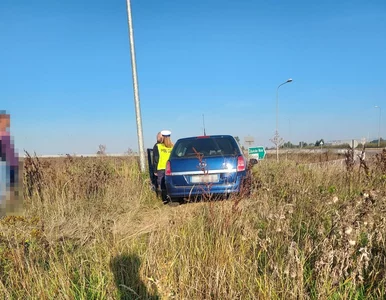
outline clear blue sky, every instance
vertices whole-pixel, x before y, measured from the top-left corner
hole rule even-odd
[[[318,139],[330,140],[367,137],[376,138],[378,134],[378,111],[374,106],[382,106],[382,136],[386,134],[386,0],[364,1],[314,1],[200,0],[193,1],[171,0],[132,0],[132,8],[145,148],[153,146],[156,133],[162,129],[171,129],[174,139],[203,133],[202,114],[205,114],[207,134],[231,134],[243,138],[248,135],[254,136],[257,145],[272,146],[269,140],[275,132],[275,103],[277,86],[289,78],[295,81],[279,88],[279,131],[285,140],[314,142]],[[99,144],[105,144],[109,153],[125,152],[127,148],[138,149],[132,83],[126,8],[126,0],[107,1],[103,0],[42,0],[30,1],[0,0],[0,109],[5,109],[12,114],[12,130],[18,150],[35,151],[40,154],[77,153],[96,153]]]

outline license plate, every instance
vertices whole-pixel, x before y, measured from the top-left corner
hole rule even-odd
[[[219,181],[219,177],[218,174],[205,174],[207,175],[202,175],[192,176],[191,179],[191,183],[210,183],[217,182]]]

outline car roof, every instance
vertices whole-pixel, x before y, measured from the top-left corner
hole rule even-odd
[[[229,135],[204,135],[200,136],[196,136],[186,137],[178,139],[179,140],[195,139],[212,138],[234,138],[233,136]]]

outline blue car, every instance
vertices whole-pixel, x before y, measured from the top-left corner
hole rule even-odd
[[[249,176],[249,166],[258,162],[255,160],[247,161],[247,160],[235,139],[229,135],[220,135],[206,136],[200,136],[184,138],[177,140],[170,155],[165,172],[165,185],[169,201],[175,202],[180,201],[185,198],[192,199],[204,196],[228,196],[231,194],[240,193]]]

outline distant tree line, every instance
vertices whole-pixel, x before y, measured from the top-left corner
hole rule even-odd
[[[319,140],[318,140],[314,143],[308,143],[304,141],[299,142],[299,144],[294,144],[290,141],[288,141],[284,143],[279,147],[282,149],[286,148],[297,149],[301,148],[310,149],[318,147],[319,148],[325,148],[329,149],[340,148],[346,148],[352,144],[347,143],[339,144],[335,144],[333,145],[328,143],[326,144],[324,140],[325,139],[321,139]],[[378,148],[378,140],[373,140],[370,142],[365,143],[365,147],[368,148]],[[381,138],[380,141],[381,139],[380,147],[385,149],[386,145],[386,140],[385,140]],[[362,148],[364,144],[360,143],[359,142],[357,148]],[[266,147],[267,151],[269,149],[275,149],[275,145],[271,147]]]
[[[304,141],[299,142],[298,144],[294,144],[290,141],[288,141],[284,143],[280,146],[281,149],[285,148],[298,149],[300,148],[311,149],[316,147],[321,148],[333,149],[342,148],[346,148],[351,145],[347,143],[339,144],[326,144],[323,138],[319,140],[314,141],[316,142],[314,143],[308,143]],[[372,141],[365,144],[366,148],[377,148],[378,146],[378,139]],[[243,151],[247,149],[241,144],[241,142],[239,136],[235,136],[236,141],[241,145]],[[380,147],[382,148],[386,147],[386,140],[385,140],[381,138],[380,141],[381,139]],[[271,147],[266,147],[266,150],[273,149],[275,149],[275,145]],[[359,142],[357,148],[361,148],[364,146],[360,143]]]

